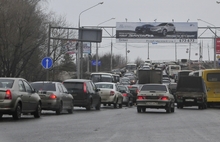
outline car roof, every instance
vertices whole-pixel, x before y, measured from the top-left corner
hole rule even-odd
[[[68,79],[63,81],[64,82],[87,82],[92,80],[84,79]]]
[[[115,84],[117,83],[109,82],[97,82],[94,84]]]

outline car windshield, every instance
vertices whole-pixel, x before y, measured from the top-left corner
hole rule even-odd
[[[118,86],[119,90],[125,90],[126,92],[127,88],[124,86]]]
[[[12,88],[14,81],[13,79],[0,79],[0,88]]]
[[[141,91],[166,91],[167,93],[167,89],[165,85],[143,85],[141,89]]]
[[[157,26],[164,26],[168,24],[166,23],[162,23]]]
[[[41,90],[48,91],[56,91],[56,88],[54,83],[45,83],[41,82],[43,83],[31,83],[32,87],[37,91]]]

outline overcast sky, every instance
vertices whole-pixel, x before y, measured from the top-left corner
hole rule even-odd
[[[216,4],[216,0],[48,0],[47,6],[49,11],[53,11],[60,16],[64,16],[69,24],[73,27],[78,27],[79,18],[79,14],[83,11],[101,2],[105,2],[103,4],[96,6],[91,9],[82,13],[80,17],[80,26],[96,26],[103,22],[108,20],[112,18],[116,18],[113,20],[111,20],[100,25],[101,26],[109,26],[113,27],[116,26],[116,22],[125,22],[125,18],[129,22],[154,22],[155,18],[159,22],[172,22],[172,18],[176,22],[187,22],[188,19],[190,23],[191,22],[198,22],[198,27],[208,27],[206,26],[215,27],[213,26],[220,27],[220,20],[219,16],[220,12],[220,4]],[[150,44],[149,53],[150,59],[155,60],[175,60],[175,44],[161,44]],[[144,60],[147,59],[148,53],[147,43],[128,43],[127,47],[130,52],[128,55],[128,60],[131,62],[135,60],[138,56]],[[125,43],[116,43],[116,39],[106,39],[105,37],[100,45],[99,54],[110,53],[111,49],[111,40],[113,43],[113,54],[120,54],[125,57]],[[213,44],[211,39],[203,40],[203,60],[213,60],[214,56]],[[188,47],[189,49],[189,44],[177,44],[177,55],[176,53],[178,59],[185,58],[189,58],[189,54],[185,52]],[[198,44],[192,44],[191,49],[191,54],[190,58],[195,60],[199,57],[195,55],[199,52]],[[214,35],[209,29],[202,36],[214,37]],[[95,44],[92,44],[92,54],[95,54]],[[198,36],[202,33],[205,29],[199,29]],[[206,22],[199,21],[196,19],[201,19]],[[198,39],[199,43],[202,39]],[[217,34],[220,33],[217,29]],[[112,33],[111,29],[109,32]]]

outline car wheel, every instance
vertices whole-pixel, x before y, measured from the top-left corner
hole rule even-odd
[[[90,100],[91,101],[87,104],[86,109],[88,111],[92,110],[91,109],[92,101]]]
[[[103,106],[106,106],[106,104],[103,104]]]
[[[173,114],[175,110],[175,106],[173,102],[173,107],[171,107],[171,111]]]
[[[56,111],[56,114],[59,115],[61,114],[63,107],[62,101],[61,103],[60,101],[59,107]]]
[[[117,104],[118,100],[115,100],[117,101],[113,104],[115,109],[116,107],[117,109]]]
[[[37,107],[33,115],[34,115],[35,118],[40,118],[41,114],[41,106],[39,102],[37,106]]]
[[[70,106],[70,109],[67,110],[69,114],[72,114],[73,112],[73,106],[74,108],[73,100]]]
[[[119,104],[119,108],[122,108],[122,104]]]
[[[141,108],[137,106],[137,112],[140,113],[141,113]]]
[[[101,100],[99,100],[99,101],[95,108],[96,110],[100,110],[101,102]]]
[[[14,112],[13,113],[13,119],[17,120],[21,118],[21,105],[18,103]]]
[[[142,112],[146,112],[146,108],[142,107],[144,108],[141,108]]]
[[[204,103],[203,106],[204,109],[207,109],[207,103]]]
[[[165,28],[162,32],[162,36],[166,36],[167,34],[167,30]]]
[[[111,106],[111,104],[108,104],[108,106]]]
[[[171,104],[168,104],[166,109],[166,113],[171,113]]]

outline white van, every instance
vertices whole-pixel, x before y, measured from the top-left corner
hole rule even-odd
[[[99,82],[115,82],[114,77],[111,73],[99,72],[95,72],[90,74],[90,78],[94,83]]]
[[[179,65],[168,65],[166,68],[166,72],[169,76],[169,77],[174,79],[174,78],[179,71],[181,70],[181,66]]]

